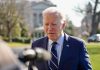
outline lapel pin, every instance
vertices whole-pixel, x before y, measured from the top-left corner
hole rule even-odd
[[[68,47],[69,47],[69,45],[65,45]]]

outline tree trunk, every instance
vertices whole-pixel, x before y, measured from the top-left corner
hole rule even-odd
[[[90,36],[94,34],[96,34],[98,26],[98,20],[97,22],[98,18],[97,16],[99,15],[96,15],[96,11],[98,3],[98,0],[96,0],[95,3],[94,10],[93,10],[92,23],[91,27],[92,29],[90,35]]]
[[[10,25],[9,26],[10,22],[8,20],[7,22],[7,33],[8,41],[11,42],[12,42],[12,37]]]

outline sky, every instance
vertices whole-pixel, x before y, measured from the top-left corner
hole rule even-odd
[[[84,16],[79,14],[77,14],[79,13],[74,10],[76,8],[74,7],[80,6],[80,8],[85,8],[85,6],[88,2],[90,0],[49,0],[53,3],[56,4],[58,8],[62,10],[66,15],[68,18],[69,19],[71,20],[74,26],[79,27],[81,26],[81,20],[82,20]],[[30,1],[31,1],[32,0],[30,0]]]
[[[82,15],[78,14],[79,13],[74,10],[76,8],[74,7],[80,6],[80,8],[85,8],[85,6],[88,2],[88,0],[51,0],[51,2],[52,2],[58,6],[58,8],[60,8],[68,17],[73,23],[73,25],[77,26],[75,27],[80,27],[81,25],[81,21],[84,16],[81,14]]]

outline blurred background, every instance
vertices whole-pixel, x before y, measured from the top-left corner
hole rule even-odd
[[[45,9],[52,6],[53,7],[57,6],[66,16],[66,18],[68,21],[68,25],[65,29],[64,31],[68,34],[70,34],[70,35],[82,38],[86,43],[88,51],[88,52],[90,55],[90,59],[92,63],[93,69],[94,70],[100,70],[100,34],[100,0],[75,0],[73,3],[73,0],[37,0],[0,0],[0,38],[7,42],[10,47],[11,47],[14,52],[14,53],[18,54],[22,49],[26,48],[30,48],[31,46],[32,41],[33,41],[44,36],[45,35],[43,31],[42,12]]]

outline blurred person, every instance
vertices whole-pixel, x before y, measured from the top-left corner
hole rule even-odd
[[[6,43],[4,41],[0,40],[0,70],[21,70],[22,69],[23,70],[22,67],[21,63],[19,61],[13,52],[10,47],[8,47]]]
[[[68,24],[66,18],[64,17],[66,16],[62,14],[60,10],[56,7],[50,7],[46,9],[45,9],[42,14],[43,14],[43,24],[45,35],[46,33],[45,37],[41,38],[37,40],[32,43],[32,48],[33,50],[36,46],[37,47],[43,48],[49,51],[50,52],[51,52],[52,57],[50,61],[44,62],[35,62],[31,60],[29,64],[29,70],[33,70],[32,67],[32,66],[36,65],[38,69],[39,70],[92,70],[92,67],[90,62],[88,53],[86,49],[86,46],[83,40],[73,36],[71,36],[65,33],[63,30],[67,24]],[[53,45],[55,42],[55,46]],[[51,49],[54,48],[53,50]]]

